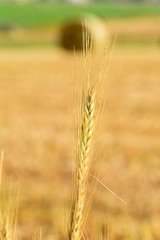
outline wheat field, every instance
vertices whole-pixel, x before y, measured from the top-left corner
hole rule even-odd
[[[12,179],[16,182],[20,182],[20,195],[18,221],[19,233],[21,237],[25,239],[39,233],[40,227],[44,239],[65,239],[67,215],[70,207],[74,156],[73,145],[73,116],[72,105],[74,100],[73,85],[75,74],[75,57],[71,54],[58,49],[54,50],[48,48],[31,50],[6,49],[0,50],[0,136],[0,148],[4,150],[4,171],[7,178]],[[159,80],[160,70],[159,66],[160,58],[158,46],[140,48],[138,45],[133,48],[115,46],[110,71],[106,76],[108,87],[106,94],[106,102],[102,116],[102,123],[98,134],[95,162],[94,166],[98,173],[99,179],[115,193],[128,203],[125,205],[98,183],[94,192],[93,201],[86,225],[87,233],[91,239],[99,239],[100,230],[105,224],[109,225],[110,239],[117,240],[137,239],[158,240],[160,235],[160,192],[159,188],[160,182],[159,160],[160,152],[160,89]],[[97,68],[95,64],[92,75],[96,74]]]

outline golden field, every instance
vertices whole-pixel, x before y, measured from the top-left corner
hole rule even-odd
[[[12,179],[16,182],[20,180],[20,198],[18,224],[20,235],[23,239],[31,237],[33,233],[38,234],[41,227],[43,239],[65,239],[65,233],[68,210],[70,206],[72,187],[72,173],[74,161],[73,122],[74,118],[72,108],[74,99],[73,94],[75,70],[75,58],[73,54],[57,49],[48,48],[38,49],[7,49],[0,49],[0,73],[1,77],[0,84],[0,149],[5,150],[5,162],[4,171],[7,178]],[[106,92],[106,102],[102,118],[102,125],[98,134],[96,152],[95,167],[99,172],[99,179],[120,197],[126,201],[127,205],[122,203],[97,182],[90,213],[87,220],[86,229],[90,239],[99,239],[100,230],[102,225],[109,223],[110,239],[117,240],[154,240],[158,240],[160,236],[160,170],[160,87],[159,82],[160,70],[159,66],[160,58],[160,52],[158,44],[144,47],[140,46],[129,47],[121,46],[115,46],[109,74],[105,75],[109,86]],[[97,69],[95,66],[92,75],[96,74]],[[93,65],[95,60],[93,56]]]

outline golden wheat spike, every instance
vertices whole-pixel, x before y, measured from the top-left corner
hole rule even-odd
[[[78,142],[77,153],[77,157],[76,182],[76,196],[74,205],[72,218],[71,223],[71,227],[69,235],[69,239],[72,240],[77,240],[81,239],[84,219],[84,214],[86,195],[86,191],[87,179],[89,171],[90,161],[90,153],[94,128],[95,110],[95,89],[92,85],[89,89],[85,98],[84,105],[82,120],[81,128],[79,137]]]
[[[7,225],[3,227],[2,232],[2,239],[5,240],[10,240],[9,231]]]

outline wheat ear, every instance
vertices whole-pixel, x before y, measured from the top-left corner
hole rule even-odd
[[[5,225],[2,230],[2,240],[10,240],[9,230],[7,226],[8,225]]]
[[[90,156],[93,134],[94,129],[95,111],[95,90],[94,86],[89,87],[89,88],[84,100],[84,106],[82,120],[81,127],[79,135],[77,151],[77,156],[76,177],[76,195],[72,216],[69,237],[70,240],[80,240],[82,236],[84,217],[85,203],[86,199],[87,181],[89,171],[90,161]]]

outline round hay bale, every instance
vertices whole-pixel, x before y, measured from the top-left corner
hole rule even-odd
[[[86,16],[82,16],[74,19],[68,22],[62,27],[60,37],[60,45],[65,49],[73,51],[74,49],[77,50],[81,51],[85,49],[85,46],[87,46],[87,49],[90,50],[92,46],[93,51],[98,50],[104,48],[107,37],[107,30],[104,23],[99,19],[94,16],[88,15]]]

